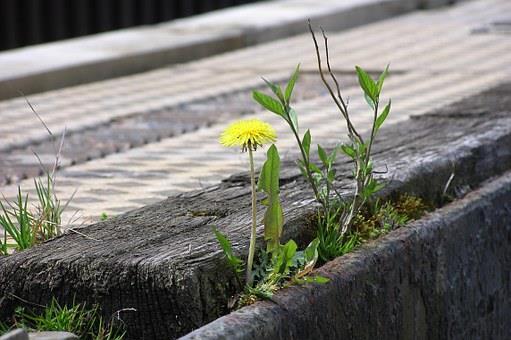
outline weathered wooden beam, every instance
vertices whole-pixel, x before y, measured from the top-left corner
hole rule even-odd
[[[331,280],[323,285],[293,286],[277,292],[270,301],[261,301],[222,317],[184,336],[179,340],[208,340],[227,339],[231,340],[330,339],[376,339],[380,340],[415,339],[511,339],[509,316],[511,312],[511,181],[511,170],[503,175],[489,181],[465,196],[377,240],[365,244],[356,251],[330,261],[318,270],[319,274]]]
[[[181,195],[89,226],[81,230],[88,238],[72,232],[23,252],[0,259],[0,318],[6,318],[20,302],[19,298],[39,304],[46,304],[53,295],[64,302],[79,301],[98,302],[107,317],[124,308],[135,308],[136,311],[121,312],[120,316],[127,325],[130,339],[155,339],[175,337],[187,333],[227,312],[227,300],[234,292],[234,278],[228,269],[211,230],[214,225],[227,234],[238,253],[245,254],[248,248],[249,216],[249,182],[246,174],[240,174],[210,188]],[[454,186],[474,185],[511,167],[511,118],[509,114],[511,83],[444,110],[411,119],[383,129],[375,149],[375,164],[378,169],[387,166],[389,172],[383,176],[389,180],[388,192],[397,189],[436,199],[455,166]],[[315,209],[308,187],[296,168],[293,159],[283,161],[281,187],[282,199],[285,215],[284,238],[293,238],[303,245],[312,237],[314,226],[311,222]],[[339,179],[341,187],[351,171],[349,163],[339,163]],[[262,217],[263,211],[259,209],[258,216]]]

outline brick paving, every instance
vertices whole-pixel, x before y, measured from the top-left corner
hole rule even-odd
[[[279,136],[278,146],[284,157],[294,144],[283,124],[272,114],[254,110],[254,106],[238,96],[232,96],[229,103],[212,103],[223,94],[238,93],[245,95],[247,89],[261,85],[260,75],[275,80],[284,79],[300,61],[304,70],[313,72],[316,66],[310,35],[296,37],[220,55],[198,61],[131,76],[30,96],[30,100],[50,127],[57,133],[66,127],[71,130],[70,151],[65,160],[68,166],[59,173],[59,194],[64,198],[78,191],[67,214],[79,209],[80,221],[89,222],[102,213],[116,214],[162,199],[169,195],[216,184],[222,178],[246,168],[246,157],[238,152],[220,147],[217,142],[218,135],[227,122],[240,116],[261,118],[275,125]],[[484,28],[510,17],[511,3],[505,0],[483,0],[463,3],[450,8],[420,12],[342,32],[329,34],[333,67],[345,75],[344,94],[348,97],[355,124],[368,127],[371,118],[358,88],[354,86],[352,69],[356,63],[370,70],[380,71],[389,62],[393,71],[384,88],[384,96],[393,98],[393,109],[388,123],[394,123],[448,104],[507,80],[511,77],[511,39],[508,33]],[[19,152],[25,147],[47,141],[45,131],[32,116],[22,98],[0,102],[0,134],[3,141],[3,152],[28,164],[29,153]],[[313,91],[305,80],[299,102],[294,106],[299,114],[302,131],[310,127],[315,142],[331,141],[344,134],[344,128],[330,100],[321,89]],[[84,159],[72,162],[73,146],[80,144],[90,151],[78,153]],[[133,143],[131,148],[97,147],[98,140],[105,143]],[[128,139],[107,137],[121,133],[123,123],[126,130],[135,129]],[[182,121],[189,123],[191,132],[173,133]],[[8,197],[12,197],[16,186],[8,185],[1,190]],[[32,179],[21,181],[22,188],[32,188]],[[141,127],[147,122],[155,122],[155,129]],[[0,164],[13,164],[7,156]],[[166,116],[177,125],[164,123]],[[257,152],[258,159],[262,160],[263,152]],[[131,141],[139,135],[141,142]],[[217,110],[224,105],[230,106],[224,110]],[[201,116],[200,124],[193,120]],[[198,103],[192,111],[193,103]]]
[[[61,167],[74,165],[104,157],[110,154],[121,152],[146,144],[155,142],[217,123],[255,112],[260,108],[251,98],[251,92],[253,88],[240,90],[232,93],[225,93],[199,100],[195,100],[170,107],[165,107],[158,110],[147,111],[127,117],[120,117],[96,127],[66,133],[65,140],[62,151],[63,160]],[[47,134],[47,139],[22,147],[14,147],[9,150],[0,151],[0,185],[15,184],[24,179],[41,175],[42,170],[38,159],[34,157],[34,153],[38,154],[45,166],[49,166],[53,163],[55,141]],[[299,86],[296,90],[294,96],[295,100],[304,100],[326,94],[326,90],[321,84],[320,79],[315,72],[302,74]],[[353,76],[348,79],[353,83],[357,81]],[[264,89],[262,84],[257,90]],[[39,129],[44,129],[41,123]],[[36,119],[35,115],[31,118]]]

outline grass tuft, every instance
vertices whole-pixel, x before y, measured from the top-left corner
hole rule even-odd
[[[21,307],[17,307],[10,323],[0,323],[0,335],[5,333],[15,328],[22,328],[28,331],[63,331],[70,332],[77,335],[80,339],[89,340],[123,340],[125,333],[121,325],[114,324],[113,320],[107,323],[99,314],[99,307],[96,305],[89,309],[85,304],[73,304],[70,306],[60,305],[57,300],[53,298],[50,304],[38,313]]]

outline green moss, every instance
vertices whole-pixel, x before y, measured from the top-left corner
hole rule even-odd
[[[356,217],[354,221],[355,230],[359,233],[364,240],[373,239],[392,230],[403,226],[410,221],[420,218],[428,211],[432,208],[420,198],[407,194],[401,194],[395,199],[382,202],[378,200],[373,203],[367,205]]]

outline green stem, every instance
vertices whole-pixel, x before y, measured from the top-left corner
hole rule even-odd
[[[254,169],[253,152],[250,144],[248,147],[250,165],[251,188],[252,194],[252,222],[250,242],[248,258],[247,262],[246,281],[247,285],[250,286],[252,285],[252,270],[255,251],[256,239],[256,196],[255,173]]]
[[[291,124],[291,119],[289,113],[290,108],[287,105],[286,109],[287,119],[286,121],[290,127],[294,135],[300,150],[305,167],[308,182],[309,182],[314,193],[316,199],[322,206],[326,213],[327,208],[325,204],[321,198],[319,194],[319,190],[317,188],[311,173],[309,157],[305,151],[299,136],[292,123]]]

